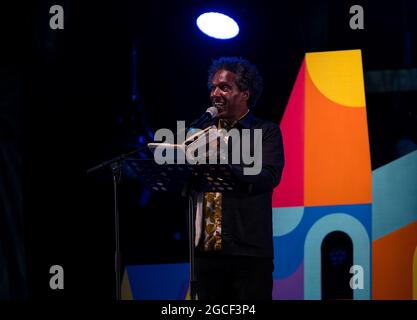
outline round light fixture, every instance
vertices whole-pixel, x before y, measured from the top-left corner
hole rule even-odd
[[[228,16],[221,13],[213,12],[208,12],[203,14],[202,14],[197,18],[196,23],[198,27],[202,32],[211,37],[218,39],[230,39],[235,37],[239,32],[239,27],[237,23],[233,19]]]

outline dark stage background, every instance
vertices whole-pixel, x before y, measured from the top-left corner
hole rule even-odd
[[[305,52],[361,48],[364,67],[372,168],[377,168],[417,148],[417,78],[417,1],[390,1],[202,1],[37,1],[26,5],[12,4],[1,10],[1,33],[4,39],[0,64],[0,282],[0,299],[19,298],[114,298],[114,241],[111,173],[105,170],[87,177],[86,169],[114,156],[138,147],[151,140],[153,132],[160,128],[176,128],[176,120],[190,121],[202,114],[208,106],[207,71],[212,59],[226,55],[243,56],[257,65],[264,78],[265,88],[254,114],[279,123]],[[123,264],[185,262],[188,258],[186,218],[186,201],[178,195],[151,193],[134,181],[123,179],[120,192],[121,246]],[[235,17],[241,27],[239,37],[226,41],[210,39],[195,27],[195,18],[205,10],[221,11]],[[382,90],[378,83],[378,73],[385,70],[402,70],[407,75],[404,86]],[[49,25],[49,8],[56,3],[65,9],[65,30],[50,30]],[[62,265],[65,273],[65,290],[49,289],[49,267],[56,264]],[[365,30],[351,30],[349,8],[356,4],[364,6]]]

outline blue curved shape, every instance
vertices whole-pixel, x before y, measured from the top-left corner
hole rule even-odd
[[[286,208],[273,208],[273,236],[282,236],[291,232],[298,226],[302,219],[304,211],[304,207],[290,207]]]
[[[332,214],[335,212],[341,212],[350,215],[359,221],[365,227],[370,239],[371,229],[371,204],[359,204],[357,205],[347,205],[325,206],[304,207],[304,212],[300,222],[298,224],[291,232],[281,236],[274,236],[273,240],[274,244],[274,261],[275,267],[273,275],[273,279],[284,279],[294,273],[304,258],[304,245],[306,236],[310,229],[318,220],[327,215]]]
[[[341,231],[350,236],[353,244],[353,264],[361,266],[364,271],[364,289],[353,290],[354,300],[369,300],[371,297],[371,246],[369,234],[361,222],[350,215],[343,213],[333,213],[324,217],[319,220],[312,226],[305,239],[304,258],[304,298],[307,300],[317,300],[321,299],[321,246],[324,238],[330,233],[334,231]]]

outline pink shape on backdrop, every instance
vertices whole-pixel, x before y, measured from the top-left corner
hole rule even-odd
[[[274,279],[273,288],[273,300],[304,300],[304,266],[302,262],[294,273],[288,277],[284,279]]]
[[[283,136],[285,159],[285,164],[280,184],[274,190],[272,200],[272,207],[279,207],[304,206],[304,113],[305,71],[305,60],[304,60],[299,72],[288,103],[280,125]]]

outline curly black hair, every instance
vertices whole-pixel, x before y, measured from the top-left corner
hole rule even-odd
[[[211,88],[212,84],[212,79],[218,70],[226,70],[232,72],[236,74],[236,84],[241,91],[249,90],[249,94],[248,105],[249,108],[254,108],[262,92],[263,88],[263,80],[256,66],[252,64],[245,59],[237,57],[222,57],[218,59],[213,61],[208,71],[208,87]]]

